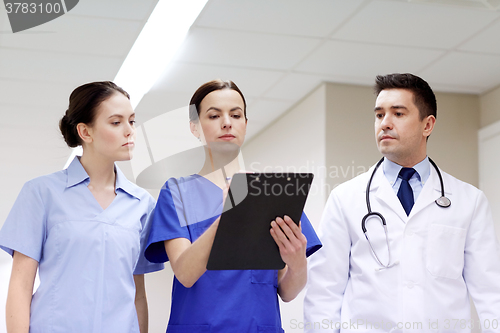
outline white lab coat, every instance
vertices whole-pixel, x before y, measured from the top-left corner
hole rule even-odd
[[[492,217],[487,200],[483,193],[474,187],[442,172],[446,194],[452,204],[447,208],[438,207],[434,202],[440,195],[440,183],[436,170],[431,166],[431,172],[408,217],[382,170],[382,165],[375,174],[370,191],[370,200],[373,211],[382,213],[387,223],[391,254],[391,263],[399,261],[397,265],[388,269],[377,270],[380,266],[376,261],[362,232],[361,221],[367,211],[365,194],[366,186],[373,169],[337,187],[332,191],[325,208],[319,230],[323,248],[311,257],[308,284],[304,304],[304,326],[306,332],[340,332],[369,332],[469,332],[472,325],[482,325],[484,332],[500,332],[500,249],[495,235]],[[379,220],[369,219],[366,225],[373,244],[382,262],[387,262],[388,256],[384,233]],[[471,322],[469,292],[480,315],[480,322]]]

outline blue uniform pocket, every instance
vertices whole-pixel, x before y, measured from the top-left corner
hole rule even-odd
[[[278,282],[278,271],[276,270],[252,270],[251,273],[251,282],[255,284],[269,284],[273,285],[277,288]]]
[[[193,333],[209,333],[210,331],[210,326],[208,325],[168,325],[166,332],[167,333],[184,333],[188,332]]]
[[[284,331],[282,328],[274,326],[263,326],[259,325],[258,328],[258,332],[269,333],[284,333]]]

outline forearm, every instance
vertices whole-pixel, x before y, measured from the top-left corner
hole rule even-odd
[[[304,257],[304,263],[298,267],[292,268],[287,266],[279,272],[278,277],[278,293],[283,301],[286,302],[292,301],[300,292],[305,286],[307,281],[307,261]]]
[[[134,275],[134,279],[136,287],[135,305],[137,314],[139,327],[140,329],[140,333],[148,333],[148,307],[146,294],[145,290],[144,275]]]
[[[11,288],[9,288],[9,295],[7,299],[6,310],[6,324],[8,333],[28,333],[30,324],[30,313],[31,295],[28,297],[19,294],[15,292],[11,292]]]
[[[165,248],[170,260],[172,268],[176,277],[185,287],[189,288],[205,273],[208,260],[215,235],[217,230],[219,219],[217,219],[195,242],[191,243],[186,239],[174,239],[165,242]]]
[[[6,324],[8,333],[28,333],[30,324],[30,312],[33,288],[38,263],[34,260],[17,252],[15,252],[8,292],[6,307]]]

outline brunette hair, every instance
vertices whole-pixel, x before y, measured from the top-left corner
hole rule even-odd
[[[73,90],[69,98],[69,106],[59,123],[59,127],[65,141],[69,147],[76,147],[83,144],[77,130],[77,124],[82,123],[92,125],[95,119],[98,106],[112,95],[116,93],[120,93],[130,99],[129,94],[124,90],[111,81],[104,81],[100,82],[93,82],[82,85]]]
[[[208,82],[200,86],[193,95],[190,101],[189,112],[189,118],[191,122],[197,122],[199,118],[200,110],[200,105],[203,99],[210,93],[217,90],[228,89],[234,90],[239,93],[243,101],[244,105],[244,116],[247,121],[246,108],[246,102],[243,94],[237,86],[233,81],[227,80],[216,79]]]
[[[427,82],[421,78],[409,73],[400,74],[395,72],[395,74],[381,75],[377,75],[375,82],[375,93],[377,97],[382,90],[391,89],[405,89],[411,91],[413,94],[414,103],[419,110],[420,120],[422,120],[428,116],[432,115],[437,118],[437,104],[435,95]]]

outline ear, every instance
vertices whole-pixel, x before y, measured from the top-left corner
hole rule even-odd
[[[84,143],[90,143],[93,141],[92,134],[92,128],[86,124],[82,123],[79,123],[77,126],[77,130],[78,134],[83,142]]]
[[[200,135],[200,133],[198,129],[199,123],[190,122],[190,129],[192,134],[197,138],[201,138]]]
[[[433,115],[429,115],[431,116],[428,116],[424,119],[425,125],[424,129],[423,134],[425,137],[429,137],[431,134],[435,125],[436,119]]]

